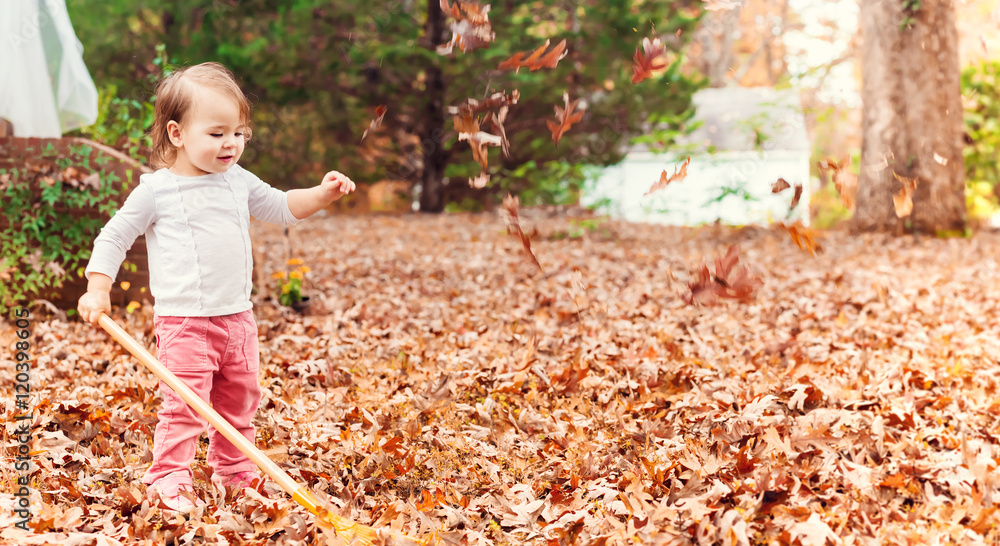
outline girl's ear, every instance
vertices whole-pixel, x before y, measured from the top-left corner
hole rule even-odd
[[[168,122],[166,128],[169,140],[174,146],[179,148],[183,146],[179,124],[176,121],[172,120]]]

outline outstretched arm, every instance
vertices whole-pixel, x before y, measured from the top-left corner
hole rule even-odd
[[[294,189],[287,192],[288,208],[296,218],[303,219],[310,216],[331,203],[356,189],[355,183],[345,175],[337,171],[329,171],[319,185],[306,189]]]

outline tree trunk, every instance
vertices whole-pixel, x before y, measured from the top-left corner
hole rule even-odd
[[[857,204],[852,228],[863,231],[914,231],[931,233],[947,230],[963,231],[967,224],[964,192],[963,127],[956,18],[953,0],[922,0],[916,12],[905,12],[902,0],[862,0],[860,10],[860,29],[863,41],[862,54],[863,139]],[[892,197],[903,187],[894,175],[918,179],[911,216],[897,218]]]
[[[424,117],[420,132],[423,157],[423,167],[421,175],[420,212],[442,213],[445,205],[443,175],[449,157],[444,147],[445,123],[444,99],[445,93],[445,83],[443,73],[438,64],[431,64],[426,71],[426,94],[427,100],[424,110]],[[440,0],[427,0],[427,19],[425,30],[429,46],[433,50],[440,44],[444,43],[445,18],[440,6]]]
[[[739,28],[739,9],[727,9],[716,11],[710,11],[705,14],[693,38],[694,42],[700,46],[700,52],[695,58],[696,67],[708,78],[710,87],[724,87],[731,79],[729,73],[735,62],[734,37]]]

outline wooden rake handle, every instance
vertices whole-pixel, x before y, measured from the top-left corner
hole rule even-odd
[[[298,483],[222,417],[206,402],[196,394],[108,316],[102,313],[99,319],[99,324],[145,366],[182,398],[186,403],[205,419],[301,505],[314,514],[322,517],[327,513],[309,489]]]

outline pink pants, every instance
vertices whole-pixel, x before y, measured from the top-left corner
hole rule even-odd
[[[237,314],[213,317],[154,316],[158,360],[163,364],[249,440],[255,442],[255,430],[252,420],[260,401],[261,391],[258,382],[259,355],[257,329],[251,309]],[[161,381],[160,386],[163,401],[155,431],[152,465],[144,476],[143,482],[148,485],[174,471],[182,470],[190,473],[190,466],[195,457],[198,439],[208,423]],[[256,469],[256,465],[213,427],[209,427],[209,446],[207,461],[216,474],[224,475]]]

